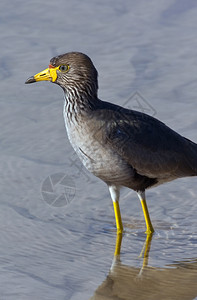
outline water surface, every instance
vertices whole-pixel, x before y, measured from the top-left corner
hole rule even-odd
[[[112,265],[116,239],[114,217],[110,197],[106,185],[90,174],[81,166],[68,141],[62,116],[63,94],[59,87],[48,83],[24,85],[25,80],[30,76],[46,68],[52,56],[70,51],[80,51],[90,55],[99,73],[99,95],[101,99],[144,111],[152,114],[183,135],[197,142],[197,123],[196,119],[197,103],[197,58],[196,54],[197,44],[197,5],[195,1],[119,1],[66,1],[61,0],[44,2],[19,0],[7,2],[3,0],[0,5],[1,47],[0,61],[1,93],[0,110],[1,118],[0,179],[1,189],[0,212],[0,299],[67,299],[77,300],[90,299],[193,299],[197,296],[197,264],[197,205],[196,178],[186,178],[158,187],[147,192],[147,199],[152,221],[156,231],[152,239],[148,261],[143,269],[144,259],[139,257],[146,238],[144,231],[145,227],[140,204],[135,193],[123,189],[121,199],[121,208],[125,232],[123,237],[120,261]],[[76,188],[75,195],[69,204],[61,206],[47,204],[41,192],[43,183],[49,175],[62,173],[70,177]],[[55,185],[57,193],[62,193],[61,186]],[[138,98],[132,96],[138,92]]]

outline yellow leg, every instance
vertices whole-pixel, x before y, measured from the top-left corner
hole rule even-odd
[[[122,237],[122,233],[118,232],[120,233],[117,233],[116,241],[116,245],[115,249],[114,256],[119,256],[120,254],[121,247]]]
[[[122,233],[123,231],[123,227],[122,223],[120,210],[119,203],[119,187],[114,185],[111,185],[110,184],[109,189],[113,203],[114,209],[115,218],[116,222],[117,233]]]
[[[146,224],[146,233],[149,234],[153,233],[154,232],[154,228],[153,228],[149,214],[148,209],[145,198],[145,193],[138,193],[138,195],[140,199],[141,203],[144,216]]]
[[[114,211],[116,223],[117,233],[121,233],[123,232],[123,228],[121,216],[120,210],[119,203],[118,201],[114,202],[113,200]]]

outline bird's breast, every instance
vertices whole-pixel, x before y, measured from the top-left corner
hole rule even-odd
[[[132,168],[128,166],[126,162],[107,145],[105,138],[105,129],[102,125],[98,120],[84,119],[83,117],[79,117],[74,120],[70,120],[65,116],[64,116],[68,137],[71,144],[85,167],[92,173],[96,176],[107,182],[112,182],[120,184],[130,179],[133,173]]]

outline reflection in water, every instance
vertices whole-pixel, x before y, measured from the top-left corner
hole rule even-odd
[[[180,262],[166,266],[166,268],[155,268],[148,266],[148,258],[151,245],[152,235],[147,235],[146,240],[140,255],[143,259],[142,267],[140,268],[124,265],[120,262],[120,252],[122,237],[119,233],[116,240],[116,245],[113,262],[111,268],[107,277],[102,284],[98,287],[93,296],[90,300],[120,300],[143,299],[149,299],[153,300],[164,299],[177,299],[185,300],[194,299],[197,295],[197,259]]]

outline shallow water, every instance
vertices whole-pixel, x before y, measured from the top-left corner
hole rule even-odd
[[[187,178],[175,181],[148,191],[147,199],[153,225],[156,231],[153,236],[147,258],[139,257],[146,239],[144,232],[145,227],[140,204],[135,193],[126,189],[122,191],[120,204],[125,231],[122,242],[120,261],[114,262],[113,256],[116,240],[115,224],[111,201],[107,188],[104,183],[87,172],[80,164],[67,139],[62,114],[63,96],[60,88],[49,83],[40,83],[27,86],[23,83],[28,77],[46,68],[52,56],[73,50],[84,52],[91,57],[99,72],[99,95],[101,99],[143,111],[155,116],[183,135],[197,142],[196,100],[197,88],[196,78],[197,20],[197,3],[193,1],[148,1],[114,1],[66,1],[61,0],[44,2],[18,0],[16,1],[1,1],[0,8],[1,43],[0,66],[1,85],[0,178],[1,189],[0,212],[0,299],[70,299],[74,300],[93,299],[193,299],[197,296],[197,221],[196,217],[197,205],[196,178]]]

